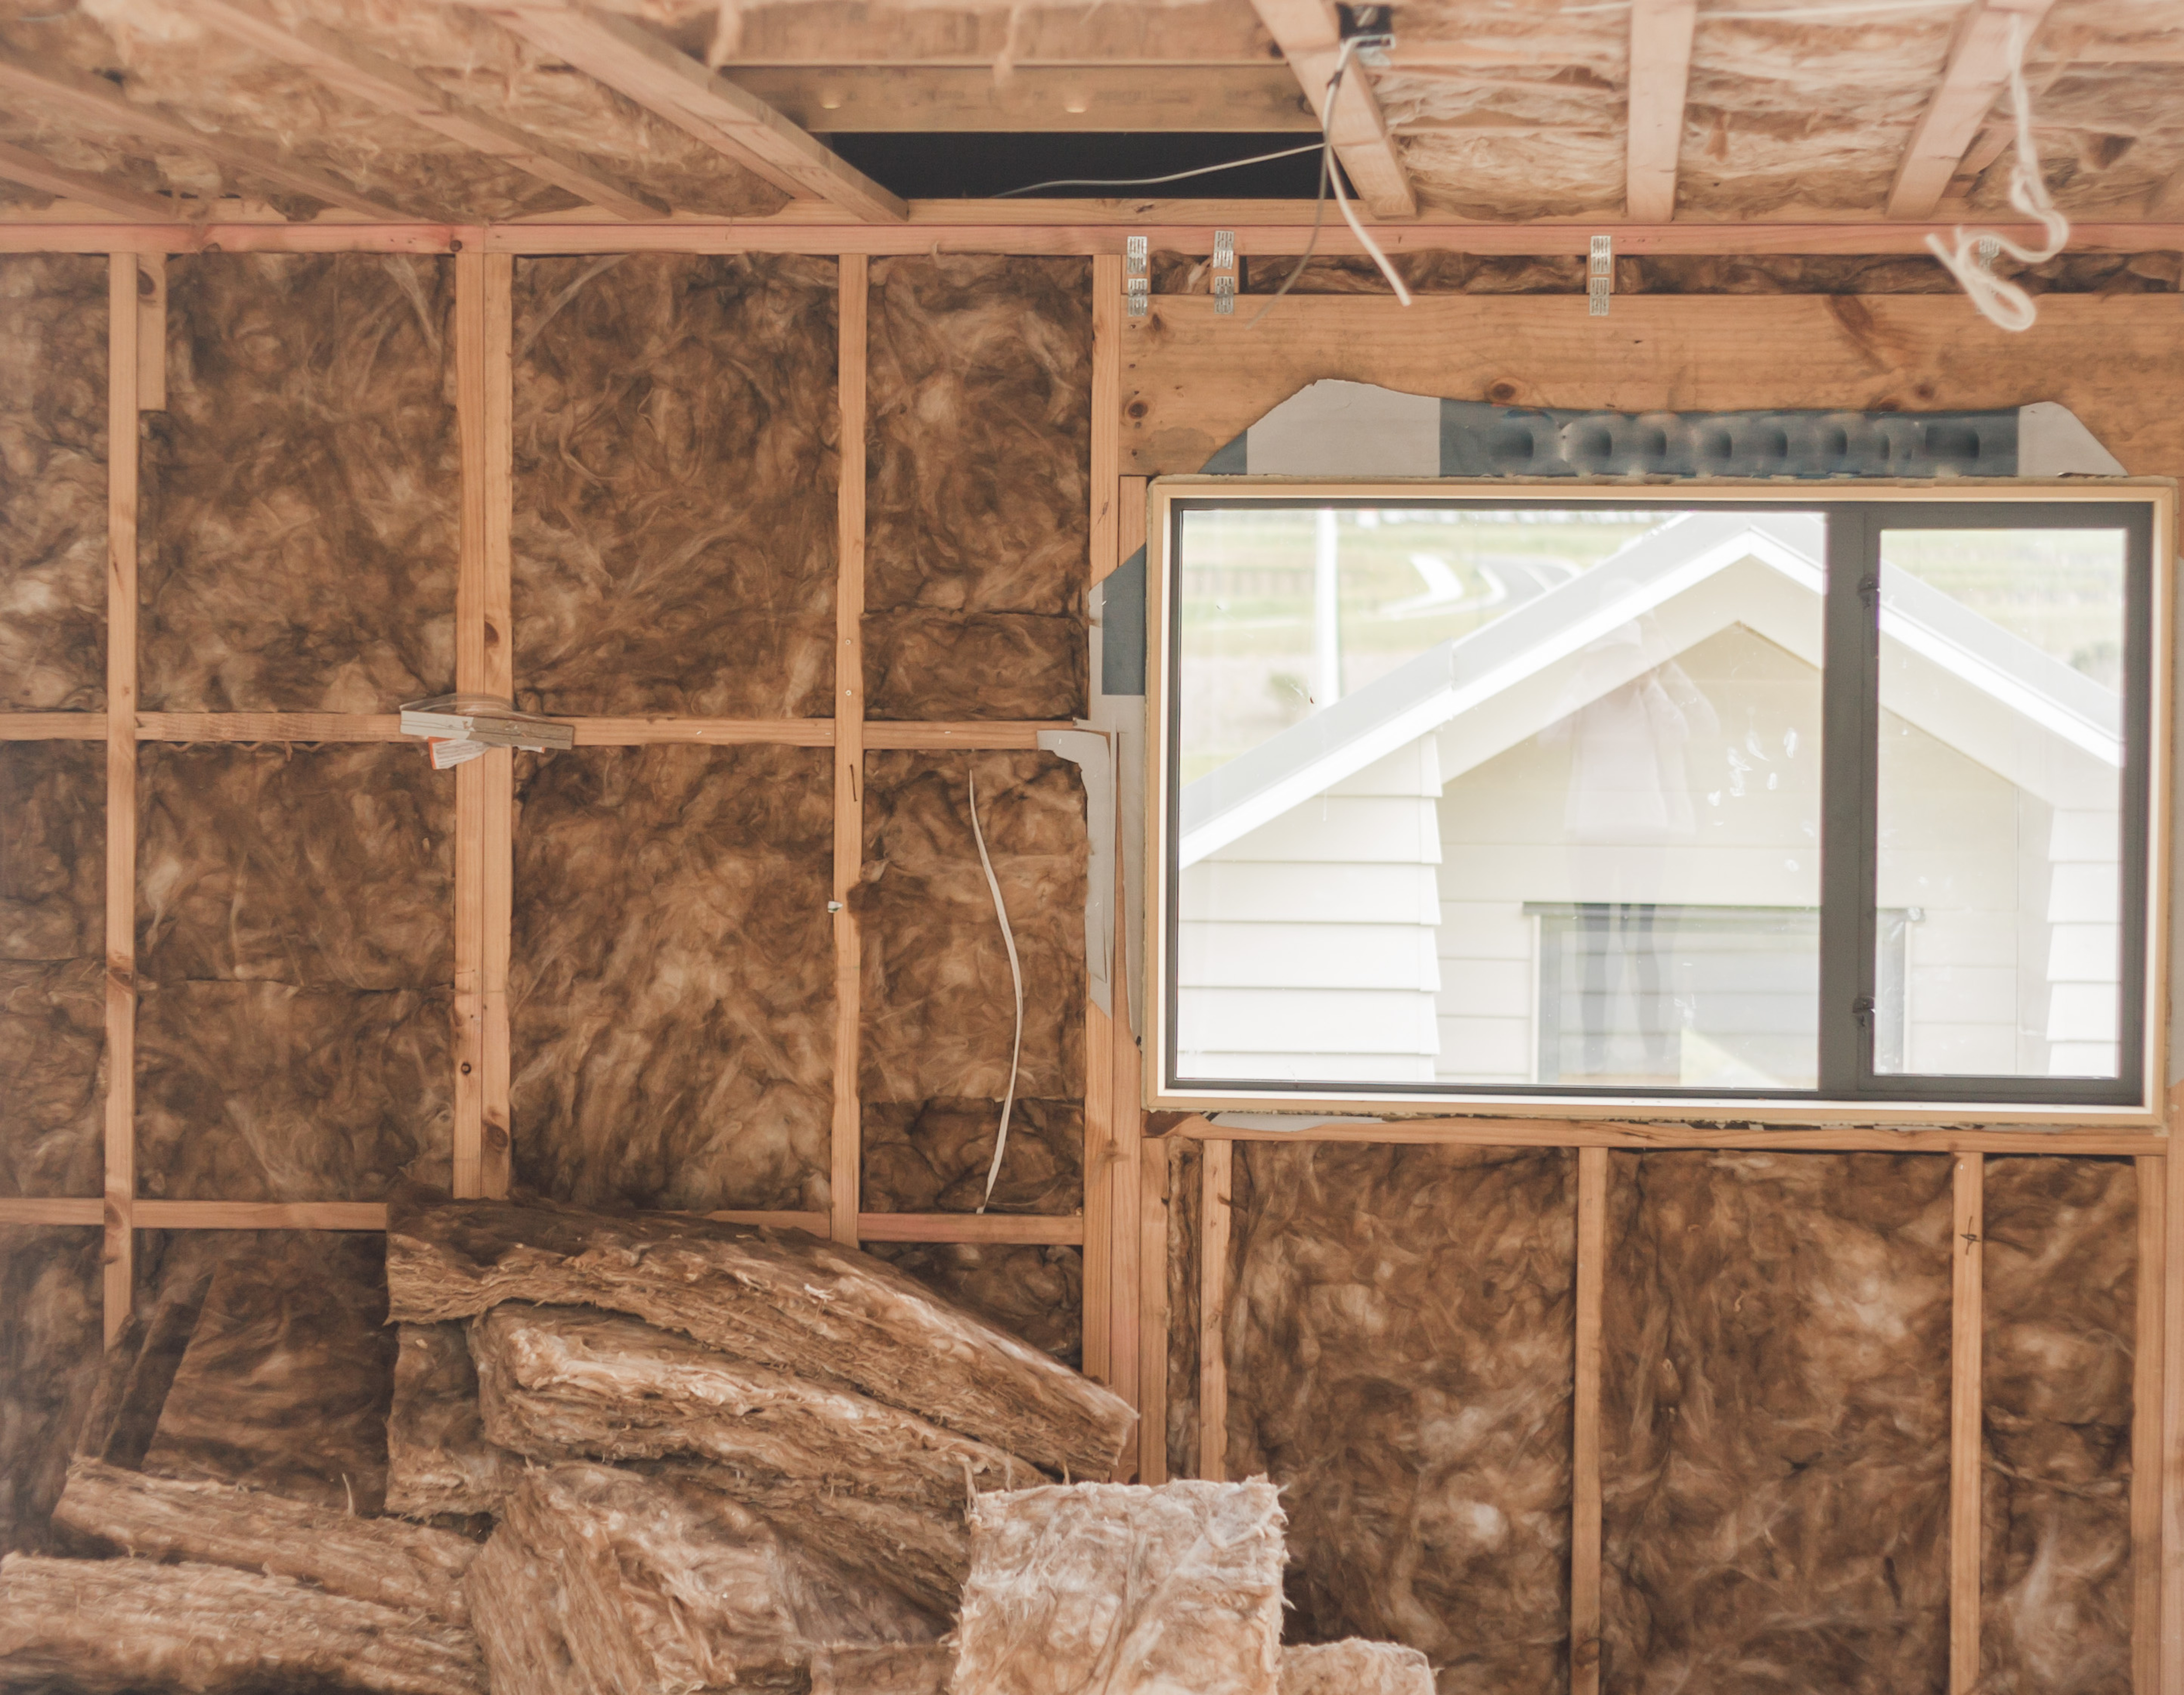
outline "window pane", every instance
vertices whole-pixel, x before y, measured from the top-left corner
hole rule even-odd
[[[1815,1081],[1825,521],[1817,512],[1274,506],[1184,513],[1178,560],[1180,813],[1177,1072],[1185,1080],[1691,1088],[1811,1088]]]
[[[1903,914],[1903,963],[1893,1006],[1885,969],[1877,996],[1881,1026],[1901,1029],[1900,1043],[1876,1051],[1876,1070],[1902,1073],[2115,1078],[2119,1065],[2125,534],[2117,529],[1888,530],[1882,532],[1877,900]]]

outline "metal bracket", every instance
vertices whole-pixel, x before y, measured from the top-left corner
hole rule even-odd
[[[1217,315],[1233,315],[1239,287],[1234,231],[1217,230],[1214,233],[1214,243],[1211,263],[1215,272],[1212,282]]]
[[[1126,316],[1141,319],[1148,315],[1150,300],[1149,238],[1142,234],[1126,237],[1125,249],[1125,286]]]
[[[1609,302],[1613,288],[1613,235],[1597,234],[1591,237],[1588,267],[1588,287],[1589,316],[1605,316],[1609,315]]]

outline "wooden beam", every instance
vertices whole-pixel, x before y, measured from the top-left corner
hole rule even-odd
[[[1630,24],[1625,216],[1635,221],[1665,224],[1674,217],[1696,17],[1696,0],[1634,0]]]
[[[54,66],[42,65],[0,49],[0,89],[63,114],[75,123],[159,141],[278,187],[368,217],[401,220],[411,215],[317,170],[289,163],[277,154],[199,129],[166,107],[131,101],[111,82]]]
[[[2137,1218],[2131,1503],[2132,1597],[2131,1658],[2133,1695],[2161,1695],[2163,1459],[2162,1418],[2165,1359],[2166,1157],[2142,1157],[2136,1162]]]
[[[537,47],[556,56],[792,195],[816,196],[868,220],[901,220],[908,215],[905,204],[768,106],[633,21],[577,4],[549,6],[490,4],[479,8]]]
[[[860,1241],[908,1243],[972,1243],[1081,1246],[1086,1241],[1087,1223],[1083,1214],[916,1213],[862,1213],[856,1224]]]
[[[484,267],[483,512],[480,688],[487,694],[513,700],[512,544],[513,493],[513,258],[490,254]],[[509,1194],[512,1174],[511,1062],[508,986],[513,922],[513,750],[496,749],[468,763],[480,770],[483,783],[482,888],[483,1135],[480,1170],[482,1195],[499,1199]]]
[[[739,62],[720,74],[809,132],[827,133],[1158,131],[1318,134],[1318,120],[1286,66],[1264,59],[1242,66],[1014,66],[1007,80],[997,82],[990,64],[958,67],[863,65],[757,68]]]
[[[1270,59],[1272,42],[1247,5],[1229,3],[1161,8],[1053,5],[999,8],[758,6],[744,8],[733,59],[736,67],[945,66],[973,69],[991,78],[996,62],[1007,53],[1019,75],[1028,67],[1184,67],[1262,65]],[[712,19],[686,11],[695,20],[681,39],[692,47],[710,36]]]
[[[0,179],[88,205],[125,220],[164,223],[176,217],[177,209],[171,202],[94,175],[59,166],[28,150],[7,143],[0,143]]]
[[[2053,0],[1980,0],[1962,15],[1943,75],[1917,122],[1899,164],[1886,204],[1891,218],[1930,218],[2008,79],[2008,45],[2013,27],[2022,28],[2028,43],[2044,20]]]
[[[139,1200],[135,1217],[138,1228],[170,1229],[298,1229],[378,1231],[386,1229],[387,1207],[382,1203],[340,1202],[283,1202]]]
[[[862,727],[866,746],[875,749],[1010,750],[1036,748],[1040,733],[1073,728],[1072,721],[869,721]]]
[[[108,737],[107,716],[104,712],[0,712],[0,741],[88,740],[103,742]]]
[[[1955,1158],[1953,1190],[1949,1555],[1949,1695],[1972,1695],[1979,1685],[1981,1597],[1981,1486],[1983,1466],[1983,1154],[1964,1152]]]
[[[2162,1384],[2159,1469],[2161,1487],[2159,1687],[2167,1695],[2184,1688],[2184,1336],[2177,1333],[2184,1323],[2184,1252],[2180,1252],[2179,1235],[2184,1234],[2184,1159],[2173,1151],[2163,1160],[2164,1236],[2161,1267],[2164,1347],[2160,1374]],[[2172,1135],[2184,1124],[2184,1084],[2172,1085],[2169,1104]]]
[[[577,746],[620,746],[678,744],[726,745],[781,744],[816,747],[832,746],[835,736],[833,720],[755,720],[650,717],[642,718],[591,717],[564,720],[573,726]]]
[[[835,716],[832,906],[835,951],[835,1019],[830,1174],[833,1239],[854,1246],[859,1240],[861,1175],[861,962],[860,935],[850,899],[861,873],[863,854],[861,799],[865,740],[861,627],[865,599],[868,262],[863,255],[844,254],[838,259],[838,473],[834,712]]]
[[[1141,1201],[1139,1220],[1139,1427],[1137,1435],[1138,1482],[1154,1486],[1168,1480],[1167,1441],[1168,1391],[1168,1338],[1171,1319],[1168,1285],[1171,1162],[1167,1146],[1158,1140],[1140,1138],[1138,1146]]]
[[[728,1210],[708,1213],[704,1216],[717,1221],[766,1228],[799,1229],[823,1240],[828,1234],[829,1214],[822,1212],[790,1211],[747,1211]]]
[[[1418,199],[1363,66],[1351,58],[1330,110],[1325,93],[1340,52],[1340,25],[1330,0],[1251,0],[1255,10],[1284,53],[1360,198],[1377,217],[1414,217],[1419,210]]]
[[[343,743],[403,741],[398,715],[292,712],[248,712],[244,713],[142,713],[138,716],[136,739],[140,741],[196,742]]]
[[[666,203],[551,142],[538,138],[493,115],[452,103],[415,72],[307,19],[287,25],[251,0],[187,0],[187,14],[276,60],[315,75],[337,92],[366,101],[626,219],[661,218],[670,212]]]
[[[42,1198],[8,1196],[0,1198],[0,1226],[101,1226],[105,1220],[105,1207],[102,1198]]]
[[[138,404],[140,411],[160,411],[167,409],[166,352],[167,285],[165,254],[138,256]]]
[[[1574,1290],[1574,1335],[1572,1444],[1573,1470],[1570,1625],[1572,1695],[1597,1695],[1600,1689],[1602,1507],[1601,1457],[1602,1319],[1605,1266],[1607,1151],[1587,1147],[1578,1151]]]
[[[135,935],[137,808],[135,720],[137,695],[139,452],[138,259],[119,253],[109,259],[109,321],[106,823],[104,863],[105,1060],[103,1292],[104,1342],[111,1347],[130,1317],[133,1300],[136,1158],[134,1135],[134,1044],[136,1008]]]
[[[1198,1241],[1200,1310],[1198,1341],[1199,1406],[1198,1477],[1208,1480],[1226,1480],[1227,1440],[1226,1312],[1228,1297],[1233,1163],[1233,1146],[1225,1142],[1207,1142],[1202,1149]]]
[[[1809,1129],[1778,1128],[1748,1123],[1726,1127],[1582,1120],[1479,1118],[1318,1123],[1300,1113],[1297,1129],[1267,1129],[1220,1124],[1196,1114],[1174,1123],[1165,1134],[1208,1142],[1254,1140],[1509,1147],[1595,1147],[1634,1150],[1695,1149],[1953,1154],[1975,1152],[2077,1157],[2137,1157],[2164,1153],[2167,1139],[2158,1133],[2093,1130],[1984,1129],[1964,1128],[1888,1129],[1861,1125]]]

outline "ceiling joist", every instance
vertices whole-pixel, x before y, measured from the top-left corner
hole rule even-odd
[[[536,138],[498,118],[449,103],[421,76],[309,20],[286,25],[249,0],[189,0],[192,14],[221,32],[270,57],[316,76],[339,92],[351,94],[565,190],[582,200],[628,220],[657,220],[671,211],[666,204],[560,147]]]
[[[2012,27],[2022,28],[2028,45],[2046,16],[2053,0],[1981,0],[1964,14],[1953,42],[1944,75],[1917,123],[1902,158],[1886,205],[1891,218],[1924,219],[1931,218],[2008,82]]]
[[[264,182],[371,218],[401,221],[414,215],[354,190],[328,174],[287,161],[274,153],[200,130],[164,107],[132,103],[109,82],[58,68],[45,67],[0,51],[0,91],[15,94],[86,127],[136,135],[208,158],[226,168],[247,174]]]
[[[900,221],[908,217],[905,202],[864,175],[768,105],[632,21],[578,5],[478,5],[476,9],[793,195],[816,197],[871,221]]]
[[[1072,131],[1318,132],[1318,120],[1288,69],[1277,62],[1250,66],[1015,66],[1007,80],[997,82],[990,66],[746,67],[740,63],[724,68],[722,75],[811,133],[1067,132]]]
[[[1635,222],[1664,223],[1673,219],[1696,20],[1696,0],[1634,0],[1630,24],[1625,216]]]
[[[7,143],[0,143],[0,179],[99,209],[129,220],[170,223],[178,216],[174,203],[113,182],[98,176],[58,166],[38,155]]]
[[[1329,0],[1252,0],[1254,9],[1284,53],[1360,198],[1377,217],[1411,217],[1418,214],[1419,203],[1364,69],[1351,57],[1329,110],[1325,92],[1342,49],[1340,25]]]

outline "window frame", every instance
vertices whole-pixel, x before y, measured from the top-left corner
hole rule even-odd
[[[1501,1116],[1761,1123],[2157,1124],[2164,1121],[2173,642],[2170,579],[2176,555],[2176,484],[2160,478],[1883,480],[1389,479],[1183,476],[1156,478],[1148,487],[1145,977],[1146,1103],[1155,1110]],[[1554,1084],[1285,1084],[1176,1079],[1173,1039],[1177,1014],[1178,722],[1172,686],[1178,659],[1175,558],[1180,515],[1195,506],[1245,505],[1391,506],[1451,499],[1498,505],[1826,510],[1829,542],[1822,679],[1823,801],[1818,1087],[1808,1090],[1726,1094],[1690,1090],[1643,1091]],[[1879,689],[1878,544],[1881,529],[2092,527],[2126,529],[2121,1008],[2117,1079],[1875,1074],[1870,1019],[1856,1029],[1843,1009],[1872,993],[1876,925]]]

